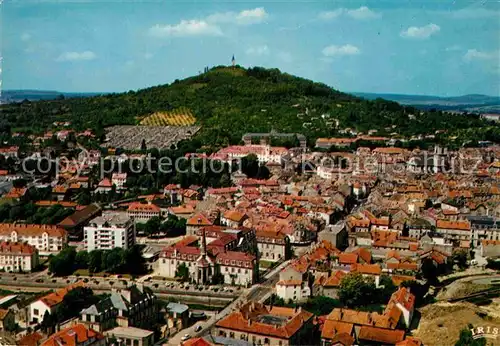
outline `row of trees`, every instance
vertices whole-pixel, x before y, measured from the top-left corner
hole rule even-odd
[[[90,252],[82,251],[77,252],[74,247],[66,247],[57,255],[50,258],[49,271],[57,276],[66,276],[71,274],[78,269],[88,269],[90,273],[106,272],[113,274],[125,274],[140,275],[146,272],[145,260],[142,255],[140,246],[136,245],[129,249],[115,248],[111,250],[95,250]]]
[[[39,207],[30,202],[31,203],[21,203],[12,205],[7,203],[0,205],[0,222],[4,222],[8,223],[25,219],[26,223],[43,224],[56,224],[74,212],[74,209],[70,208],[65,208],[58,204],[50,207]]]

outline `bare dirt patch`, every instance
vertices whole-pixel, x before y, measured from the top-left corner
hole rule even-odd
[[[490,305],[479,307],[473,304],[466,302],[454,303],[440,302],[426,306],[420,309],[421,319],[418,328],[413,331],[413,335],[422,339],[424,345],[433,346],[454,345],[459,336],[460,330],[466,327],[470,324],[475,327],[480,326],[500,326],[500,317],[498,312],[491,312],[500,307],[500,301],[494,300]],[[487,339],[488,345],[500,345],[500,340]]]

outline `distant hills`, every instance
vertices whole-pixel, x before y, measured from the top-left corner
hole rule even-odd
[[[89,97],[99,95],[103,93],[71,93],[55,91],[39,90],[2,90],[0,97],[0,103],[22,102],[24,100],[34,101],[45,100],[53,100],[64,96],[64,98],[81,97]]]
[[[374,100],[378,98],[396,102],[403,105],[407,105],[426,110],[434,109],[452,111],[462,111],[482,113],[500,113],[500,97],[477,94],[473,94],[451,97],[443,97],[427,95],[414,95],[402,94],[380,93],[351,92],[350,94],[369,100]],[[45,100],[54,100],[58,98],[90,97],[99,95],[108,94],[106,93],[93,92],[79,93],[66,92],[43,90],[4,90],[0,96],[0,103],[22,102],[24,100],[34,101]]]
[[[355,92],[354,95],[370,100],[380,98],[397,102],[404,105],[410,105],[422,109],[436,109],[454,111],[463,111],[485,113],[500,113],[500,97],[489,96],[478,94],[474,94],[452,97],[444,97],[421,95],[414,95],[394,94],[384,93],[380,94],[376,93],[371,93]]]

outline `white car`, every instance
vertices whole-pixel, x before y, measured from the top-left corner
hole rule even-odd
[[[188,334],[186,334],[180,339],[183,341],[185,341],[191,338],[192,337]]]

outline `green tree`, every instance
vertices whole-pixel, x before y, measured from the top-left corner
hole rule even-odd
[[[459,268],[463,270],[463,269],[467,268],[468,264],[467,266],[468,255],[466,250],[462,249],[461,250],[457,250],[453,252],[452,259],[452,263],[453,263],[457,264]]]
[[[161,225],[161,219],[157,216],[153,216],[155,217],[152,217],[146,222],[144,230],[147,236],[151,236],[156,234],[159,233]]]
[[[87,251],[80,251],[76,254],[75,259],[75,269],[84,269],[88,268],[89,264],[89,257],[90,257]]]
[[[176,277],[181,279],[183,282],[188,281],[189,281],[189,270],[185,263],[182,263],[177,266],[177,268],[175,274]]]
[[[434,284],[438,281],[438,276],[437,269],[434,265],[432,259],[426,258],[422,261],[421,271],[423,278],[425,278],[429,283]]]
[[[102,270],[102,250],[94,250],[89,253],[89,259],[88,264],[89,262],[88,268],[90,273],[94,273],[101,272]]]
[[[49,266],[49,271],[57,276],[66,276],[72,274],[74,270],[76,254],[76,251],[74,247],[66,247],[58,254],[50,259]]]
[[[374,298],[377,294],[375,285],[373,281],[359,273],[350,273],[343,277],[340,283],[339,296],[339,300],[344,304],[349,307],[362,306],[370,304],[374,301]]]

